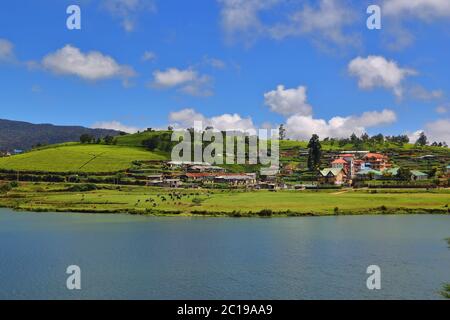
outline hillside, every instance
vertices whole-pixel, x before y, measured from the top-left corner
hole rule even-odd
[[[138,160],[148,161],[151,160],[163,160],[167,158],[163,155],[158,153],[148,151],[143,148],[134,147],[71,143],[71,144],[58,145],[44,148],[19,155],[10,157],[0,158],[0,170],[22,171],[33,172],[50,172],[54,173],[81,172],[90,173],[99,172],[101,173],[114,172],[127,169],[131,167],[133,161]]]
[[[47,145],[68,142],[79,141],[79,137],[83,134],[89,134],[97,138],[104,137],[108,135],[113,136],[117,136],[120,132],[114,130],[100,129],[91,129],[79,126],[57,126],[49,124],[33,124],[25,122],[6,120],[0,119],[0,151],[11,151],[15,149],[28,150],[37,144]]]
[[[149,150],[143,147],[143,141],[154,138],[158,141],[160,146],[167,147],[170,143],[170,131],[146,131],[140,133],[116,136],[114,145],[68,143],[61,145],[53,145],[40,148],[24,154],[6,158],[0,158],[0,170],[6,171],[49,172],[55,173],[72,172],[95,173],[109,173],[128,169],[133,167],[132,161],[168,160],[171,156],[167,151],[163,152],[157,148]],[[322,159],[322,167],[328,166],[337,153],[346,150],[364,150],[384,153],[389,157],[393,165],[428,172],[435,168],[444,168],[450,161],[450,149],[442,147],[418,147],[412,144],[406,144],[400,145],[387,142],[375,144],[364,144],[360,146],[355,146],[350,143],[343,145],[328,141],[322,141],[323,154]],[[316,176],[307,170],[307,142],[301,141],[280,141],[280,159],[284,168],[292,168],[291,173],[285,176],[286,169],[281,171],[288,181],[308,181]],[[245,165],[236,165],[224,165],[230,172],[255,172],[259,171],[259,166]]]

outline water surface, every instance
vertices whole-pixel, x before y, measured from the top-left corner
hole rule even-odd
[[[102,215],[47,213],[19,213],[0,208],[0,299],[250,299],[440,299],[438,292],[443,282],[450,282],[450,252],[444,239],[450,236],[450,216],[354,216],[336,217],[251,219],[213,218],[164,218],[117,215]],[[82,271],[82,291],[70,291],[66,289],[66,268],[70,265],[79,265]],[[370,265],[379,265],[382,271],[382,291],[369,291],[366,286],[366,268]]]

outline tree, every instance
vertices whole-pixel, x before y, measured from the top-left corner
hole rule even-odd
[[[361,140],[364,142],[368,142],[369,138],[369,135],[366,133],[365,133],[361,136]]]
[[[286,130],[284,126],[284,124],[281,124],[279,128],[279,136],[280,140],[286,140]]]
[[[428,140],[424,132],[421,132],[421,133],[417,141],[416,140],[416,145],[419,146],[424,146],[428,144]]]
[[[313,171],[318,169],[319,168],[322,154],[322,145],[321,147],[319,136],[315,133],[310,140],[308,146],[309,151],[308,160],[308,167],[310,171]]]
[[[412,175],[410,170],[406,168],[399,168],[398,172],[397,173],[397,177],[401,180],[406,181],[410,181]]]
[[[90,143],[95,139],[92,135],[88,134],[82,134],[80,137],[80,142],[83,143]]]
[[[150,138],[143,141],[142,142],[143,145],[151,151],[154,151],[158,146],[160,141],[158,136],[155,135],[155,136],[150,137]]]
[[[105,144],[110,145],[113,143],[114,139],[115,138],[109,135],[107,135],[104,139]]]

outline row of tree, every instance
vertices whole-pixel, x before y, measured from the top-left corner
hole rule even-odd
[[[87,134],[82,134],[80,137],[80,142],[84,144],[104,144],[111,145],[116,144],[117,141],[116,140],[113,136],[108,135],[103,138],[104,139],[98,138],[96,139],[93,135]]]

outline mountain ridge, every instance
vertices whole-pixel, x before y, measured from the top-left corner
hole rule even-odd
[[[40,124],[36,124],[23,121],[0,119],[0,151],[11,151],[15,149],[28,150],[39,144],[54,144],[77,141],[82,134],[89,134],[93,136],[97,139],[108,135],[113,136],[118,136],[121,132],[116,130],[108,129],[94,129],[81,126],[63,126],[46,123]]]

